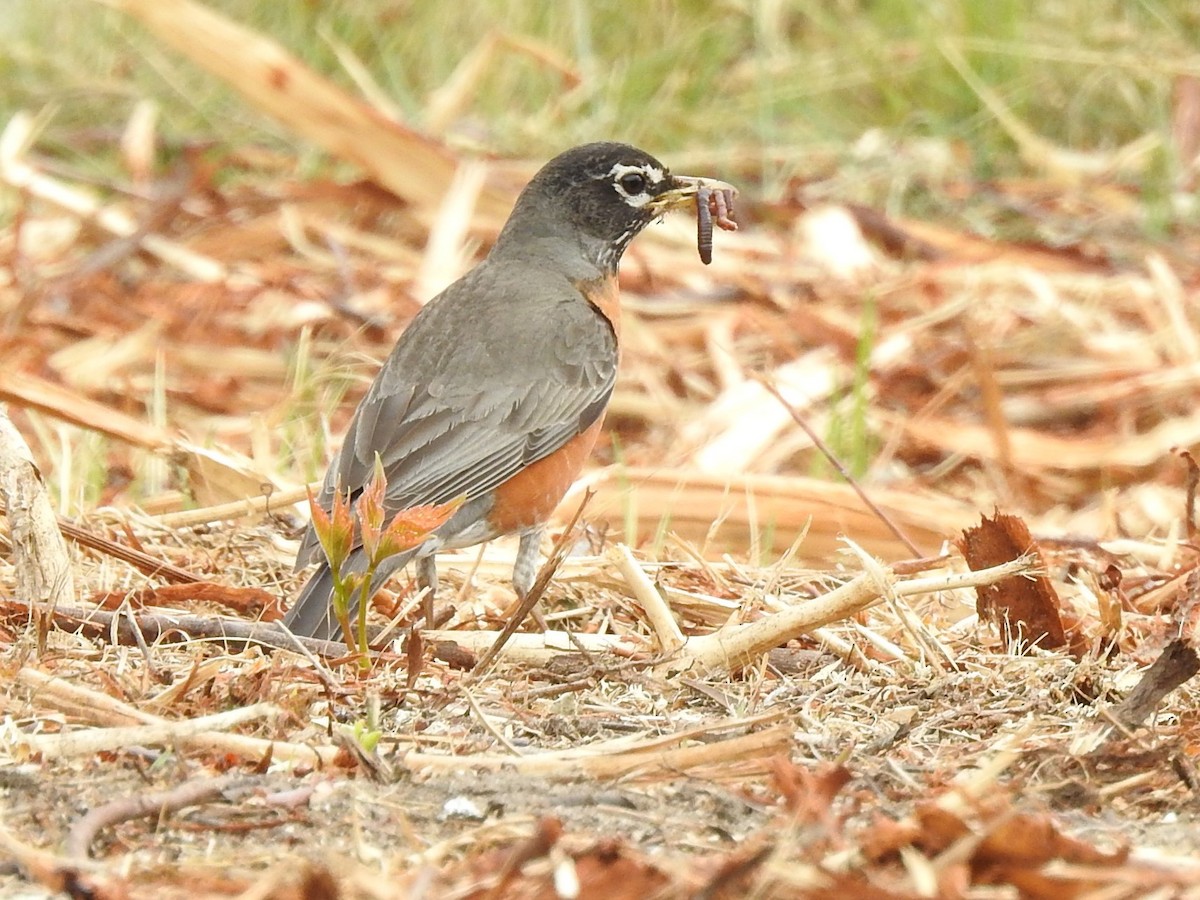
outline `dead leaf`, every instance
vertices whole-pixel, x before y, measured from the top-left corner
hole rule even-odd
[[[1003,629],[1007,643],[1055,649],[1065,646],[1067,641],[1060,614],[1060,601],[1054,587],[1045,575],[1009,578],[977,590],[977,607],[980,618],[998,623]],[[992,518],[982,517],[980,526],[964,530],[961,539],[956,542],[969,567],[976,571],[1032,554],[1041,559],[1041,552],[1034,542],[1023,520],[1016,516],[998,513]]]

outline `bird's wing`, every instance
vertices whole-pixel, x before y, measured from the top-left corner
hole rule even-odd
[[[514,282],[526,289],[513,297],[513,279],[484,266],[451,287],[422,310],[403,335],[355,413],[341,452],[328,471],[319,501],[328,508],[335,491],[356,495],[371,477],[377,453],[387,476],[388,511],[485,495],[530,464],[551,454],[602,416],[616,381],[617,345],[613,326],[566,279]],[[297,566],[310,561],[318,543],[310,527],[301,545]]]

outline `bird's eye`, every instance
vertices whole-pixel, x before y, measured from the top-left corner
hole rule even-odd
[[[618,183],[627,196],[636,196],[644,193],[647,187],[647,181],[646,176],[640,173],[634,172],[623,175],[618,181]]]

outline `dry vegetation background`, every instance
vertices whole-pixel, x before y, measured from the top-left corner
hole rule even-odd
[[[5,896],[174,897],[1200,897],[1196,689],[1195,445],[1200,444],[1200,249],[1195,196],[1200,145],[1200,22],[1191,3],[978,4],[590,3],[484,5],[462,20],[455,4],[195,4],[181,0],[9,2],[0,93],[0,397],[7,405],[0,528],[0,889]],[[318,477],[378,362],[420,304],[485,253],[521,184],[556,150],[596,137],[633,140],[681,171],[738,183],[741,232],[717,235],[714,264],[701,266],[686,216],[650,229],[626,256],[623,371],[594,467],[560,510],[566,524],[591,486],[583,530],[555,532],[567,555],[541,602],[553,631],[522,630],[493,664],[476,666],[513,611],[507,543],[440,558],[448,623],[405,642],[415,602],[402,583],[375,610],[390,632],[366,673],[325,644],[290,644],[270,626],[299,581],[289,570],[303,516],[303,484]],[[68,540],[64,563],[35,519],[43,489]],[[822,440],[861,493],[813,446]],[[12,454],[24,439],[37,470]]]

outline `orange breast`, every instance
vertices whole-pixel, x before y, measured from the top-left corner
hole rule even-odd
[[[516,532],[541,524],[548,519],[570,486],[576,479],[590,455],[603,424],[602,416],[590,427],[573,438],[557,451],[525,468],[496,489],[494,504],[488,516],[489,524],[500,534]]]
[[[621,323],[619,296],[619,283],[617,278],[613,276],[591,281],[576,282],[575,287],[587,298],[589,303],[603,315],[612,326],[615,335],[619,340]]]
[[[577,478],[593,449],[603,424],[602,414],[591,426],[570,440],[557,451],[522,470],[496,489],[494,503],[487,520],[497,533],[511,533],[544,523],[550,516],[570,486]],[[575,285],[592,306],[607,319],[618,339],[620,331],[619,285],[616,277],[607,277],[594,281],[580,282]]]

